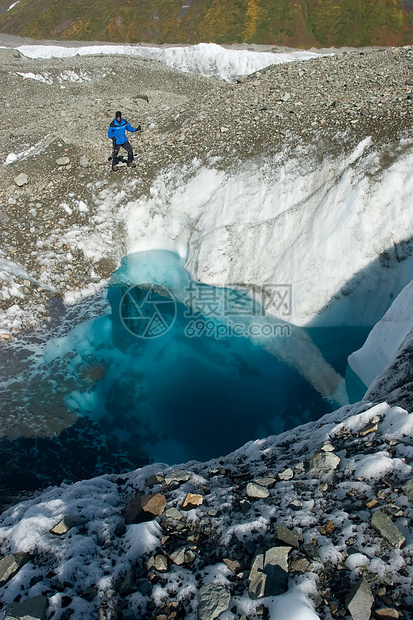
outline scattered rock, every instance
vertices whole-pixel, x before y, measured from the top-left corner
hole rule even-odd
[[[0,586],[2,585],[10,579],[28,562],[30,558],[29,554],[24,552],[20,552],[14,555],[10,555],[3,557],[0,561]]]
[[[190,473],[184,470],[174,470],[165,475],[165,479],[164,477],[165,484],[170,485],[174,483],[175,484],[182,484],[186,482],[190,479]]]
[[[95,598],[97,596],[98,592],[97,588],[95,586],[91,586],[80,592],[80,596],[84,599],[89,602],[92,602]]]
[[[369,584],[363,577],[352,589],[346,597],[346,605],[351,614],[353,620],[370,620],[371,610],[374,600]]]
[[[411,479],[404,483],[402,487],[403,490],[406,495],[407,498],[410,503],[413,503],[413,479]]]
[[[234,560],[227,558],[223,558],[223,562],[229,569],[232,573],[237,574],[243,570],[243,566],[238,560]]]
[[[160,493],[153,495],[146,495],[134,497],[128,501],[123,511],[125,522],[127,525],[135,523],[140,523],[152,520],[164,512],[166,505],[166,499],[164,495]]]
[[[181,549],[176,551],[169,555],[170,560],[176,565],[180,566],[184,564],[185,562],[185,549],[183,548]]]
[[[255,599],[267,596],[274,596],[286,592],[288,588],[288,557],[291,547],[273,547],[263,554],[257,554],[254,559],[249,576],[249,593],[251,598]]]
[[[132,569],[126,574],[119,586],[119,594],[121,597],[125,597],[137,592],[138,588],[137,586],[136,579],[135,571]]]
[[[79,165],[84,168],[90,167],[89,166],[89,161],[87,157],[86,156],[82,156],[79,161]]]
[[[59,523],[50,530],[51,533],[57,535],[63,535],[72,528],[85,524],[88,520],[86,518],[78,516],[71,516],[67,515]]]
[[[278,476],[280,480],[284,480],[285,481],[289,480],[293,478],[294,474],[293,470],[290,468],[288,468],[282,472],[279,473]]]
[[[269,492],[268,488],[261,486],[261,485],[254,482],[252,482],[247,484],[246,491],[246,495],[250,498],[254,499],[258,499],[262,498],[264,499],[269,497]]]
[[[25,620],[44,620],[46,616],[46,612],[48,600],[44,595],[39,595],[17,603],[14,603],[8,608],[5,620],[14,620],[19,618]]]
[[[66,156],[56,159],[56,164],[59,166],[65,166],[69,164],[70,162],[70,158]]]
[[[311,473],[315,475],[321,474],[330,471],[335,470],[338,466],[340,462],[340,458],[332,452],[322,452],[316,454],[310,459],[310,463],[309,468]]]
[[[229,607],[231,596],[224,586],[213,584],[215,583],[211,583],[203,586],[198,593],[198,620],[215,620],[222,612],[226,611]]]
[[[166,510],[165,515],[168,518],[180,521],[181,520],[183,519],[183,516],[181,512],[177,509],[173,507]]]
[[[298,534],[291,530],[281,525],[276,525],[276,535],[278,540],[283,543],[294,548],[298,549],[303,539],[302,535]]]
[[[308,558],[315,562],[321,563],[321,559],[319,554],[315,546],[311,544],[306,544],[302,545],[301,550]]]
[[[393,608],[379,608],[381,609],[376,609],[374,612],[374,617],[378,619],[379,620],[397,620],[400,616],[400,615],[399,611]]]
[[[164,474],[155,474],[150,476],[149,476],[147,480],[146,481],[146,486],[150,488],[158,484],[161,484],[165,479],[163,475]]]
[[[310,570],[311,565],[308,559],[303,556],[297,556],[293,558],[292,558],[290,562],[290,571],[294,572],[303,573],[304,573]]]
[[[275,478],[270,476],[268,477],[262,478],[258,478],[253,481],[256,484],[262,487],[268,488],[272,488],[274,486],[275,482]]]
[[[203,504],[203,496],[198,494],[196,494],[188,493],[183,502],[182,509],[185,510],[190,510],[198,507]]]
[[[24,173],[20,173],[14,180],[15,184],[20,187],[24,186],[24,185],[28,184],[28,175]]]
[[[404,536],[393,522],[389,516],[379,510],[373,514],[371,522],[372,526],[393,546],[396,548],[401,548],[405,544],[406,540]]]
[[[159,572],[163,572],[168,570],[168,561],[165,555],[161,554],[157,554],[151,558],[150,559],[147,564],[147,565],[149,571],[152,567],[153,568]]]

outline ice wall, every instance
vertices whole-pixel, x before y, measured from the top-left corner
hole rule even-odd
[[[161,47],[146,45],[92,45],[71,47],[66,44],[56,45],[23,45],[17,48],[26,57],[35,59],[42,58],[65,58],[79,55],[83,56],[104,54],[109,55],[129,55],[158,61],[185,72],[197,73],[209,77],[215,77],[227,80],[239,75],[247,75],[271,65],[309,59],[317,57],[321,53],[304,51],[295,51],[280,53],[228,49],[213,43],[201,43],[193,46]]]
[[[367,388],[381,374],[403,344],[413,329],[412,309],[413,305],[413,282],[410,282],[398,296],[384,316],[374,327],[370,333],[363,347],[349,356],[349,366],[361,380]]]
[[[227,172],[193,162],[192,167],[168,170],[155,179],[149,196],[129,201],[124,212],[127,226],[127,253],[153,249],[167,249],[187,257],[187,268],[195,279],[218,286],[247,283],[259,287],[267,283],[292,284],[292,311],[287,317],[275,301],[270,312],[296,325],[310,324],[319,326],[350,325],[373,326],[383,315],[399,292],[413,278],[413,212],[411,208],[413,193],[413,152],[403,144],[394,149],[392,164],[385,169],[381,168],[379,156],[367,138],[349,155],[326,159],[320,164],[309,156],[241,164],[236,172]]]

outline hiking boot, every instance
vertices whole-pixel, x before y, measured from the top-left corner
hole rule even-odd
[[[131,168],[135,168],[136,166],[136,164],[132,161],[133,162],[129,162],[128,161],[127,166]]]

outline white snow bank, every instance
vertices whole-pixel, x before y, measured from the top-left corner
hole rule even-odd
[[[367,387],[371,385],[375,378],[379,376],[392,359],[413,328],[413,318],[412,314],[413,300],[413,282],[410,282],[400,293],[382,319],[374,326],[362,348],[350,355],[348,361],[350,367]]]
[[[164,48],[136,45],[92,45],[76,47],[69,47],[57,45],[22,45],[17,48],[24,56],[35,59],[42,58],[66,58],[75,56],[98,55],[130,55],[160,61],[171,67],[187,72],[199,73],[209,77],[215,76],[227,80],[239,75],[246,75],[262,69],[270,65],[295,61],[305,60],[319,56],[321,54],[303,51],[285,53],[257,52],[245,50],[231,50],[212,43],[201,43],[197,45]]]

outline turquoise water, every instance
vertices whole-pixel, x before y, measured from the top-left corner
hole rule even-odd
[[[191,459],[204,460],[225,455],[249,441],[275,434],[320,417],[338,406],[337,395],[343,387],[348,355],[363,343],[368,331],[345,328],[303,330],[267,315],[264,297],[258,292],[206,286],[192,281],[181,260],[175,253],[158,251],[127,256],[111,279],[107,295],[111,308],[107,314],[81,322],[67,331],[63,337],[49,339],[44,349],[41,367],[42,380],[35,375],[28,388],[41,409],[45,405],[43,426],[54,430],[54,409],[47,413],[48,403],[56,403],[75,418],[55,434],[34,432],[12,442],[1,440],[0,445],[5,471],[0,470],[0,488],[3,477],[9,483],[25,485],[29,480],[32,487],[93,476],[101,473],[127,470],[152,462],[181,463]],[[288,287],[280,296],[288,306]],[[15,473],[10,480],[10,461]]]
[[[80,325],[62,340],[48,344],[44,359],[51,364],[67,355],[71,361],[66,370],[77,380],[91,368],[101,368],[102,375],[94,385],[84,390],[75,390],[65,395],[66,405],[74,412],[95,421],[128,452],[132,443],[147,460],[174,463],[196,458],[202,460],[226,454],[249,440],[276,434],[302,423],[318,418],[336,406],[315,388],[317,378],[310,382],[291,365],[282,360],[292,357],[297,337],[293,327],[267,316],[261,304],[243,292],[205,286],[193,282],[183,267],[183,261],[170,252],[147,252],[124,258],[121,267],[112,278],[108,296],[111,306],[111,314]],[[344,372],[347,352],[341,351],[335,342],[335,355],[331,365]],[[307,335],[299,330],[299,347]],[[280,355],[273,353],[275,339]],[[329,341],[325,334],[324,349]]]

